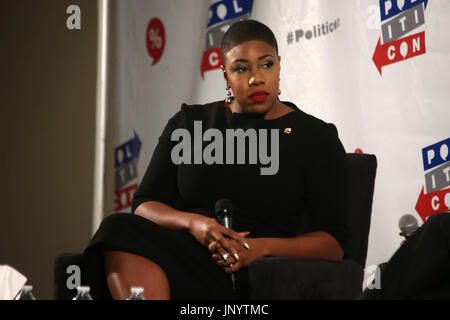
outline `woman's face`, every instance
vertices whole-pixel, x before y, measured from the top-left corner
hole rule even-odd
[[[251,113],[267,113],[277,100],[279,87],[280,59],[274,47],[263,41],[255,40],[251,40],[236,46],[226,53],[225,58],[223,71],[226,82],[231,88],[235,98],[232,105],[232,111]]]

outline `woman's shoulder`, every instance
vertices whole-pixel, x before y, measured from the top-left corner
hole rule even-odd
[[[199,114],[197,115],[206,114],[210,114],[222,108],[223,108],[223,100],[219,101],[216,101],[204,104],[192,104],[182,103],[180,112],[185,114],[188,115],[192,115]]]
[[[186,128],[187,124],[197,120],[200,121],[205,121],[218,114],[223,106],[223,100],[204,104],[192,104],[182,103],[180,109],[176,111],[174,115],[170,117],[168,123],[168,127],[173,128]]]
[[[216,101],[204,104],[192,104],[182,103],[180,110],[176,113],[174,117],[175,117],[180,121],[205,120],[215,117],[219,112],[223,112],[223,100],[219,101]]]
[[[327,135],[332,134],[337,135],[337,128],[333,123],[329,123],[309,113],[305,112],[302,108],[297,106],[294,103],[286,101],[288,102],[282,102],[296,110],[294,115],[296,119],[297,125],[303,129],[307,132],[316,135],[318,134],[323,135]]]
[[[317,155],[332,154],[342,154],[346,152],[339,137],[337,128],[333,123],[329,123],[321,119],[298,108],[296,122],[297,129],[301,133],[297,136],[299,142],[309,150],[309,154],[316,158]]]

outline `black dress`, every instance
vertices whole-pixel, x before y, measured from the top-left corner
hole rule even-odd
[[[250,231],[249,237],[293,237],[303,233],[322,230],[331,234],[344,249],[347,236],[345,215],[346,167],[345,151],[338,137],[336,128],[300,110],[292,103],[282,102],[294,110],[278,119],[266,120],[261,116],[232,113],[225,107],[222,100],[211,104],[187,106],[183,104],[180,111],[171,118],[165,128],[154,151],[152,158],[133,200],[132,213],[142,203],[148,201],[159,201],[180,210],[200,213],[214,218],[214,203],[220,199],[231,199],[234,208],[233,229],[239,232]],[[106,217],[84,253],[86,268],[85,280],[91,287],[92,294],[98,298],[110,298],[106,283],[103,262],[103,251],[110,249],[120,250],[141,255],[158,263],[168,276],[172,299],[228,299],[234,297],[230,277],[212,260],[206,247],[202,246],[188,232],[172,230],[155,224],[142,217],[127,213],[120,213]],[[233,156],[227,160],[226,154],[232,149],[226,149],[227,133],[249,132],[253,130],[258,142],[257,161],[252,160],[251,138],[247,139],[245,157],[238,163],[239,150],[236,142]],[[186,129],[191,137],[191,164],[177,164],[172,149],[182,140],[172,141],[171,136],[175,129]],[[212,140],[194,143],[203,140],[201,134],[209,129],[218,129],[223,135],[223,155],[217,150],[209,154],[215,156],[216,163],[206,165],[205,150]],[[246,278],[246,267],[236,273],[241,292],[245,292]],[[270,135],[278,129],[279,150],[276,158],[275,137]],[[259,154],[261,148],[260,141],[268,141],[266,153]],[[271,168],[269,174],[262,174],[264,168]],[[264,162],[264,154],[271,160]],[[188,157],[184,152],[177,155]],[[260,135],[264,130],[268,136]]]

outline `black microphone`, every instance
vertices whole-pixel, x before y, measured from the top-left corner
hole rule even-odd
[[[231,201],[227,199],[222,199],[215,202],[215,211],[216,217],[219,223],[227,228],[231,229],[232,227],[233,211],[233,206]]]
[[[215,204],[215,212],[216,218],[220,224],[224,226],[229,229],[232,229],[233,211],[233,207],[232,202],[228,199],[220,199],[222,200],[217,200]],[[236,274],[232,273],[231,278],[233,286],[233,290],[236,291],[236,282],[235,275]],[[233,265],[231,263],[230,267]]]
[[[398,225],[401,231],[400,235],[405,237],[405,239],[407,239],[419,228],[417,219],[412,215],[410,214],[404,214],[399,220],[399,221]]]

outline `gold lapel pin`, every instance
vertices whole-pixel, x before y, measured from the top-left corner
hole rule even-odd
[[[285,128],[284,131],[284,133],[289,134],[291,133],[292,129],[290,128]]]

